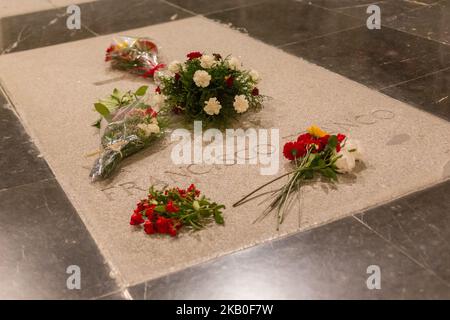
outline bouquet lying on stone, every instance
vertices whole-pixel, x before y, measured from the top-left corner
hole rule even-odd
[[[314,179],[318,174],[333,182],[338,181],[338,174],[349,173],[355,168],[355,162],[361,160],[361,148],[359,142],[348,139],[344,134],[331,135],[316,126],[311,126],[306,133],[299,135],[296,141],[287,142],[284,146],[283,153],[286,158],[292,162],[293,170],[269,182],[258,188],[234,204],[234,208],[248,201],[247,199],[258,191],[276,181],[286,176],[290,176],[288,182],[279,189],[272,192],[270,196],[271,201],[268,207],[261,216],[260,219],[266,216],[271,212],[275,210],[277,215],[277,229],[283,221],[292,201],[292,197],[295,192],[299,191],[305,181]]]
[[[173,188],[163,191],[157,190],[152,186],[146,199],[140,201],[130,219],[130,225],[138,226],[142,225],[146,234],[167,234],[175,237],[182,228],[188,228],[192,230],[199,230],[204,228],[212,222],[223,225],[224,223],[222,212],[225,206],[212,202],[204,196],[200,196],[200,191],[192,184],[186,189]]]
[[[115,41],[107,48],[106,52],[105,61],[110,62],[112,67],[116,69],[130,71],[131,73],[139,75],[146,78],[152,78],[156,71],[164,67],[164,64],[158,62],[158,48],[154,42],[147,38],[136,38],[123,36],[113,40]]]
[[[182,63],[174,60],[168,67],[170,73],[161,77],[161,92],[165,98],[166,106],[175,112],[184,114],[188,120],[201,120],[208,123],[223,124],[250,110],[257,110],[261,108],[263,98],[259,93],[257,85],[260,78],[257,72],[253,70],[249,71],[243,69],[240,61],[235,57],[222,58],[219,54],[208,55],[197,52],[192,52],[187,55],[187,60]]]
[[[149,105],[144,102],[144,99],[148,86],[143,86],[134,92],[129,91],[122,93],[115,88],[113,92],[107,99],[103,99],[94,104],[96,110],[102,117],[93,125],[101,129],[102,118],[107,124],[101,136],[101,147],[100,156],[95,162],[90,174],[92,181],[95,181],[107,178],[115,171],[123,159],[136,153],[149,145],[164,134],[164,129],[166,126],[166,122],[165,118],[161,116]]]

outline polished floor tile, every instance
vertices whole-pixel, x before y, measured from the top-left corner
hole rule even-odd
[[[183,10],[179,9],[160,0],[129,0],[125,1],[119,0],[103,0],[79,5],[83,14],[83,25],[98,34],[105,34],[118,32],[150,25],[160,23],[171,21],[188,17],[192,15]]]
[[[417,299],[450,298],[450,286],[426,269],[417,264],[355,219],[351,217],[306,232],[242,251],[147,283],[138,285],[130,289],[130,294],[136,299]],[[370,275],[366,272],[369,266],[379,266],[381,273],[381,289],[368,289],[367,280]]]
[[[270,1],[281,1],[279,0],[218,0],[220,1],[214,0],[168,0],[168,2],[190,11],[199,14],[205,14],[242,7],[248,6],[259,3]]]
[[[93,37],[95,35],[83,27],[78,30],[72,30],[68,29],[66,23],[68,15],[65,8],[48,10],[8,17],[0,19],[0,53],[9,53],[62,43]]]
[[[4,97],[0,91],[0,190],[51,178],[54,176],[43,158],[39,156],[39,152],[26,133]]]
[[[380,90],[396,99],[401,100],[450,121],[450,69],[439,72],[394,86]]]
[[[364,27],[341,32],[331,35],[283,47],[287,51],[365,85],[378,89],[423,76],[429,73],[450,67],[450,47],[431,41],[388,28],[383,28],[379,30],[370,30]]]
[[[448,182],[438,185],[421,192],[406,197],[392,204],[381,206],[367,213],[356,216],[390,243],[400,248],[404,252],[426,268],[430,270],[450,285],[450,199],[448,196],[450,193],[450,180]]]
[[[386,1],[374,2],[380,9],[382,26],[386,25],[386,22],[391,21],[395,19],[400,15],[412,10],[415,10],[424,8],[424,5],[417,2],[412,1],[394,0],[384,0]],[[373,0],[371,3],[362,5],[339,8],[333,9],[339,12],[366,21],[371,14],[366,12],[370,4],[374,3]]]
[[[450,45],[450,0],[445,0],[434,3],[434,5],[426,7],[420,10],[408,11],[399,15],[395,19],[388,21],[387,25],[398,30],[417,35],[425,38],[434,40],[445,44]]]
[[[303,4],[293,1],[272,1],[269,2],[237,9],[225,11],[209,15],[206,17],[225,23],[231,23],[233,27],[246,30],[251,36],[273,45],[283,45],[294,42],[307,40],[343,30],[356,27],[363,23],[356,19],[320,8]]]
[[[1,254],[0,265],[0,299],[88,299],[98,297],[117,290],[115,280],[110,277],[110,270],[84,225],[65,195],[58,183],[54,180],[49,180],[0,191],[0,250]],[[66,273],[67,268],[72,265],[79,266],[81,273],[81,289],[68,290],[66,283],[70,274]]]
[[[127,1],[115,0],[103,0],[79,4],[81,16],[81,30],[68,30],[66,23],[68,16],[65,8],[60,8],[14,16],[0,19],[0,53],[9,53],[63,43],[93,37],[98,34],[104,34],[113,33],[187,17],[192,15],[160,0],[131,0]]]

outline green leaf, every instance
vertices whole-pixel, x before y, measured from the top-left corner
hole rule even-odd
[[[153,209],[157,212],[162,213],[164,213],[166,211],[165,208],[165,206],[161,205],[157,206]]]
[[[328,146],[331,150],[335,149],[338,143],[337,137],[336,135],[332,135],[332,137],[331,135],[328,141]]]
[[[304,172],[304,178],[307,179],[313,179],[314,174],[313,170],[307,170],[305,171]]]
[[[148,87],[149,86],[142,86],[136,90],[135,93],[136,96],[144,96],[146,94]]]
[[[215,211],[214,214],[214,219],[217,224],[222,224],[220,225],[224,224],[224,220],[222,216],[220,211]]]
[[[322,169],[321,172],[324,176],[330,178],[332,180],[337,181],[337,177],[336,173],[333,169],[329,168],[324,168],[326,169]]]
[[[99,129],[101,128],[101,124],[102,118],[99,118],[97,121],[92,124],[92,126],[97,128]]]
[[[96,111],[101,114],[105,118],[109,116],[110,112],[108,108],[102,103],[97,102],[97,103],[94,104]]]

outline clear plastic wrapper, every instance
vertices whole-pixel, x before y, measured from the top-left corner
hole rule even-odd
[[[156,44],[150,38],[142,37],[137,38],[135,37],[121,36],[114,39],[112,44],[107,48],[106,52],[105,61],[110,62],[112,67],[116,69],[128,71],[134,74],[136,74],[145,78],[153,78],[157,71],[165,67],[165,65],[160,62],[159,50]]]
[[[101,149],[99,158],[96,160],[90,173],[90,177],[93,182],[105,179],[111,176],[119,166],[123,159],[132,155],[149,146],[152,142],[161,137],[164,133],[166,125],[166,121],[154,109],[144,102],[144,98],[133,93],[128,92],[121,97],[129,95],[133,98],[127,104],[116,107],[113,111],[106,114],[106,108],[102,116],[108,122],[101,135]],[[100,113],[98,105],[102,103],[97,103],[96,108]]]

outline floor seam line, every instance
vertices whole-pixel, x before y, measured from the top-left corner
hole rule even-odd
[[[374,234],[380,238],[397,251],[402,254],[410,260],[415,264],[425,270],[431,273],[441,282],[445,285],[450,288],[450,282],[447,281],[440,276],[433,270],[422,263],[413,257],[408,252],[385,237],[380,233],[374,229],[369,225],[359,218],[354,215],[352,217],[355,219],[366,228]]]

